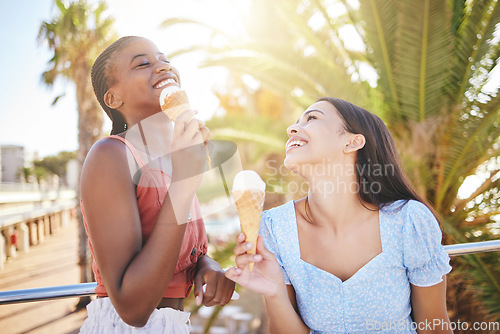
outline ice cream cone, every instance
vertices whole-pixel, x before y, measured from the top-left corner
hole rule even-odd
[[[171,92],[165,96],[161,102],[161,109],[171,120],[175,121],[179,115],[186,111],[190,109],[190,104],[186,92],[182,90],[179,90]]]
[[[248,254],[256,254],[256,248],[257,238],[259,233],[261,217],[265,198],[265,183],[260,178],[257,173],[249,171],[242,171],[235,178],[232,191],[235,201],[240,221],[241,231],[245,234],[247,242],[251,242],[255,245],[252,250],[247,251]],[[246,179],[244,182],[239,182],[237,179],[241,173],[245,173]],[[253,263],[249,264],[251,271],[253,268]]]
[[[180,115],[186,111],[190,110],[189,100],[185,91],[176,86],[169,86],[161,92],[160,99],[160,103],[161,109],[171,120],[175,122]],[[207,145],[205,145],[208,167],[210,169],[212,168],[212,164],[209,150]]]

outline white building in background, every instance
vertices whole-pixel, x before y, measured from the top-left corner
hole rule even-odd
[[[21,182],[22,179],[21,172],[24,167],[25,163],[24,152],[24,147],[15,145],[0,145],[0,182]]]
[[[71,159],[73,160],[68,161],[66,169],[66,185],[71,188],[76,190],[78,185],[79,177],[79,170],[78,161],[75,159]]]

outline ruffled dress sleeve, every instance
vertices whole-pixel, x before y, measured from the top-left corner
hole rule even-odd
[[[284,267],[282,259],[280,255],[279,248],[275,234],[273,230],[272,218],[270,212],[265,210],[262,214],[261,224],[260,227],[259,234],[263,236],[264,244],[267,249],[274,254],[282,270],[284,278],[285,284],[292,284],[288,276]]]
[[[405,223],[403,229],[403,238],[404,246],[403,263],[407,270],[407,276],[411,284],[422,287],[427,287],[435,285],[442,282],[442,277],[450,272],[452,268],[449,264],[450,259],[441,243],[442,237],[442,233],[438,222],[430,210],[422,203],[415,201],[409,201],[406,205],[407,214]]]

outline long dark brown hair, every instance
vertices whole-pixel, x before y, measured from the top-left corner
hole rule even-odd
[[[117,40],[108,47],[98,56],[93,65],[91,71],[91,82],[97,99],[103,109],[111,120],[113,125],[111,135],[121,133],[127,129],[127,124],[122,114],[118,110],[108,107],[104,101],[104,95],[113,84],[113,78],[111,74],[111,65],[110,60],[114,54],[128,44],[128,42],[139,37],[135,36],[126,36]]]
[[[324,97],[317,100],[328,102],[335,107],[343,120],[345,131],[355,134],[362,134],[366,140],[364,147],[357,152],[356,171],[356,178],[359,191],[358,195],[362,203],[368,203],[381,208],[398,200],[415,200],[424,203],[436,215],[430,205],[420,196],[416,192],[407,179],[401,167],[399,155],[391,135],[387,127],[379,117],[362,108],[341,99],[329,97]]]

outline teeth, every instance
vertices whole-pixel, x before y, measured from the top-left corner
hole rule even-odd
[[[171,78],[168,79],[163,81],[162,81],[155,86],[155,88],[161,88],[166,85],[171,84],[177,84],[175,80]]]
[[[288,145],[288,147],[295,147],[295,146],[299,147],[305,145],[305,142],[301,141],[291,141]]]

